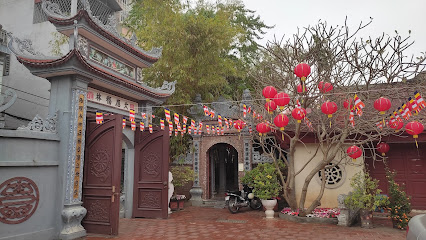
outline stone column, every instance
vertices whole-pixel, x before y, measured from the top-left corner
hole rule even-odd
[[[201,136],[199,135],[193,135],[193,143],[194,147],[193,160],[193,168],[195,173],[195,177],[192,189],[190,190],[191,198],[190,200],[193,206],[200,206],[204,203],[202,197],[203,191],[199,183],[199,162],[200,144]]]
[[[82,205],[81,199],[82,195],[82,181],[84,161],[85,131],[86,126],[87,88],[89,80],[73,75],[67,76],[60,76],[49,79],[51,83],[51,93],[49,107],[49,115],[53,116],[55,112],[58,112],[58,127],[60,140],[59,149],[59,161],[58,176],[63,179],[58,183],[60,192],[62,193],[62,201],[58,201],[59,209],[61,212],[61,219],[58,223],[61,230],[59,237],[61,239],[73,239],[85,236],[87,231],[82,227],[81,222],[87,211]]]

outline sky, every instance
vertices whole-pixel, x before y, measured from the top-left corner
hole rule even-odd
[[[411,30],[411,40],[416,43],[406,51],[408,56],[414,55],[419,56],[420,52],[426,52],[426,0],[295,0],[291,1],[287,0],[241,0],[247,8],[256,12],[267,25],[275,25],[274,29],[269,29],[264,39],[259,42],[264,46],[268,40],[270,41],[274,39],[274,35],[280,40],[285,33],[286,39],[296,32],[298,27],[301,28],[316,24],[320,19],[327,22],[330,25],[343,25],[347,15],[349,25],[351,29],[355,29],[361,21],[368,22],[371,16],[373,20],[372,24],[361,32],[359,36],[364,38],[368,36],[377,37],[383,33],[383,32],[391,36],[395,36],[395,30],[404,37],[409,36],[409,30]]]

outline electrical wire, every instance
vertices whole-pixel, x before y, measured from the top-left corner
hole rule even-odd
[[[0,84],[0,86],[4,86],[11,89],[27,94],[33,96],[41,98],[46,100],[50,100],[51,99],[47,98],[33,94],[22,90],[18,89],[2,84]]]

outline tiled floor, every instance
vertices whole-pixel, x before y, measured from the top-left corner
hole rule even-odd
[[[265,219],[263,211],[254,211],[247,208],[236,214],[232,214],[226,209],[191,207],[187,207],[183,210],[172,213],[168,219],[120,219],[119,235],[114,237],[110,236],[92,235],[90,233],[86,240],[117,239],[133,240],[146,239],[171,239],[175,240],[186,239],[242,239],[246,240],[255,239],[333,239],[378,239],[382,240],[397,239],[405,239],[405,231],[398,230],[392,228],[390,220],[376,218],[374,221],[375,228],[371,229],[363,229],[358,226],[348,228],[335,225],[323,224],[301,223],[296,223],[277,218],[271,220]]]

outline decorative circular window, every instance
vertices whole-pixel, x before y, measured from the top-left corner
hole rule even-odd
[[[324,170],[325,180],[326,182],[325,187],[331,189],[337,188],[341,186],[344,182],[346,178],[346,173],[344,168],[342,165],[332,162],[328,164]],[[320,185],[322,181],[322,174],[320,170],[316,175],[316,176],[317,181]]]

